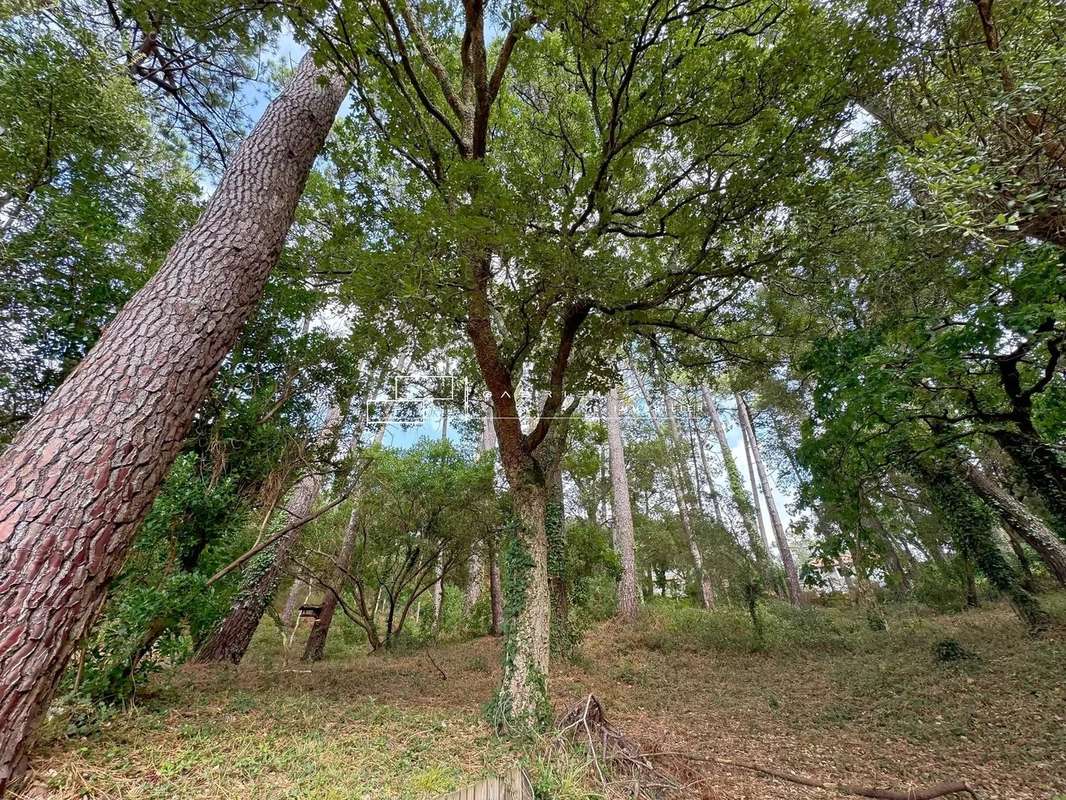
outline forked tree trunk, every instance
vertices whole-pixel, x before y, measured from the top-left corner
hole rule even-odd
[[[982,499],[997,512],[1003,524],[1020,537],[1035,550],[1050,572],[1060,584],[1066,585],[1066,545],[1048,527],[1041,519],[982,470],[971,464],[965,470],[966,480]]]
[[[772,527],[786,576],[786,584],[790,603],[795,606],[802,605],[803,601],[798,572],[778,511],[776,502],[773,497],[767,471],[761,455],[759,446],[746,402],[741,395],[735,394],[740,421],[748,436],[752,454],[758,473],[764,498],[766,502]]]
[[[105,330],[96,345],[0,457],[0,655],[0,793],[25,770],[29,738],[52,695],[75,643],[86,631],[182,443],[203,398],[260,297],[268,275],[277,260],[312,163],[319,152],[346,91],[345,85],[304,57],[282,94],[270,106],[228,165],[209,204],[196,224],[174,245],[158,272],[129,302]]]
[[[302,526],[296,526],[246,564],[242,573],[241,585],[228,613],[196,654],[195,661],[201,663],[229,661],[237,665],[241,661],[267,608],[275,596],[288,564],[289,557],[302,532]],[[276,525],[283,527],[309,517],[321,492],[322,476],[311,471],[297,483],[290,501],[284,508]],[[338,408],[332,407],[316,439],[316,446],[321,447],[333,440],[341,421],[341,414]]]
[[[636,617],[638,602],[635,557],[635,536],[621,428],[620,407],[617,388],[612,388],[607,394],[606,423],[608,437],[611,492],[611,505],[613,521],[614,542],[622,567],[622,573],[617,590],[617,614],[628,622]]]

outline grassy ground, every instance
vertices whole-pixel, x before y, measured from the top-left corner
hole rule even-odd
[[[601,698],[612,722],[648,749],[755,762],[831,781],[899,788],[951,779],[968,780],[983,800],[1048,800],[1066,792],[1066,594],[1047,597],[1060,626],[1039,640],[1028,639],[1005,606],[993,606],[955,616],[933,616],[899,608],[890,617],[888,631],[873,632],[855,612],[817,609],[801,613],[769,608],[763,649],[753,653],[751,631],[741,613],[653,607],[630,629],[607,623],[589,632],[578,659],[554,671],[551,690],[560,711],[591,691]],[[369,656],[337,639],[324,662],[310,668],[284,656],[270,623],[265,624],[241,667],[186,667],[158,678],[132,710],[114,715],[90,736],[60,736],[58,720],[34,753],[32,782],[21,798],[317,798],[429,798],[527,758],[547,798],[599,798],[577,763],[555,755],[550,762],[496,739],[480,717],[499,677],[500,641],[487,638],[398,655]],[[708,798],[830,798],[838,795],[707,762],[695,762],[685,776],[689,796]],[[934,660],[934,644],[947,636],[955,639],[975,657],[949,663]]]

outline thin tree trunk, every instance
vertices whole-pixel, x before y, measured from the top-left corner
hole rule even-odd
[[[701,394],[705,410],[712,422],[712,426],[721,452],[735,508],[742,522],[748,542],[760,571],[765,571],[767,560],[766,546],[762,538],[761,525],[757,523],[757,510],[743,485],[741,474],[728,443],[723,423],[708,387],[702,385]]]
[[[667,391],[665,396],[667,419],[667,431],[671,452],[671,467],[668,471],[673,489],[684,536],[692,557],[696,577],[700,587],[700,599],[703,608],[711,608],[715,603],[714,591],[704,567],[702,554],[695,539],[682,482],[683,479],[675,457],[679,450],[679,434],[674,416],[672,401]],[[639,375],[631,364],[631,368],[656,430],[661,436],[662,428]]]
[[[175,244],[159,270],[106,328],[95,346],[0,457],[0,673],[0,793],[25,770],[29,739],[51,698],[67,660],[100,604],[188,431],[197,409],[260,297],[268,275],[277,260],[312,163],[319,152],[347,88],[305,56],[284,91],[271,105],[230,161],[209,204],[196,224]]]
[[[325,646],[338,603],[337,597],[333,591],[326,590],[324,594],[319,614],[313,624],[306,641],[302,661],[315,662],[323,659]],[[333,585],[339,592],[348,579],[343,570],[350,569],[360,531],[360,502],[362,491],[356,490],[352,502],[352,506],[338,553],[333,579]],[[390,414],[379,426],[373,441],[374,448],[380,446],[383,440],[388,420],[391,416],[391,408]],[[351,441],[353,450],[359,446],[362,430],[361,425]],[[379,596],[375,597],[374,610],[368,624],[374,626],[380,592],[379,586]],[[365,457],[363,463],[364,469],[367,463]]]
[[[735,394],[741,425],[748,435],[751,452],[760,479],[763,496],[766,502],[772,527],[785,571],[789,600],[792,605],[798,606],[803,604],[798,572],[777,508],[770,485],[766,468],[762,458],[747,404],[741,395]]]
[[[1037,589],[1030,559],[1024,549],[1024,542],[1010,526],[1005,526],[1003,532],[1012,551],[1017,559],[1022,578],[1022,588],[1031,593],[1035,593]]]
[[[297,616],[299,609],[310,595],[311,586],[302,574],[295,578],[286,599],[281,616],[283,627],[286,632],[292,631],[298,618]]]
[[[235,664],[240,663],[267,608],[273,600],[288,563],[289,554],[299,539],[303,527],[295,527],[252,559],[244,567],[241,586],[228,613],[196,654],[195,661],[199,663],[229,661]],[[298,483],[278,525],[285,525],[309,517],[318,499],[322,485],[322,476],[310,471]],[[333,439],[341,422],[340,409],[332,407],[316,439],[316,447],[323,447]]]
[[[497,549],[495,542],[490,542],[488,548],[488,563],[491,616],[489,633],[494,636],[499,636],[502,631],[503,608],[500,570]]]
[[[478,602],[481,596],[484,570],[480,553],[476,547],[471,554],[467,587],[464,604],[467,614],[471,612]],[[479,458],[483,458],[495,450],[495,435],[492,420],[492,409],[491,400],[485,403],[482,422],[482,429],[478,447]]]
[[[755,461],[752,453],[750,436],[745,426],[741,423],[740,427],[749,476],[750,492],[753,503],[753,513],[760,539],[768,553],[772,549],[771,542],[766,532],[761,509],[758,483],[756,478]],[[739,419],[739,408],[738,410],[738,421]]]
[[[638,603],[635,555],[635,536],[621,428],[621,413],[617,388],[612,388],[607,394],[606,417],[609,453],[609,468],[611,487],[611,506],[613,521],[614,544],[621,562],[622,573],[617,590],[617,614],[625,620],[631,621],[636,617]]]
[[[432,591],[432,627],[435,632],[440,628],[442,622],[444,591],[444,569],[443,553],[437,557],[436,571],[437,577],[434,583]]]
[[[1019,536],[1035,550],[1050,572],[1060,584],[1066,585],[1066,546],[1041,519],[978,467],[972,464],[965,466],[965,479],[984,501],[996,511],[1004,525]]]
[[[694,451],[698,451],[700,463],[712,505],[713,518],[717,524],[729,532],[722,514],[718,492],[714,484],[713,474],[707,457],[706,444],[698,425],[693,421],[690,428],[693,439],[692,446]],[[699,471],[694,463],[694,471],[698,477]],[[697,492],[700,492],[699,480],[697,478]]]
[[[433,608],[432,627],[434,631],[439,630],[442,622],[444,595],[444,589],[443,552],[438,556],[437,573],[437,578],[433,586],[432,593]],[[442,409],[441,441],[448,441],[449,417],[449,407],[445,404]]]

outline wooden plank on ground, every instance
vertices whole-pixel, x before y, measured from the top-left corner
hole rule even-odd
[[[437,800],[533,800],[533,795],[528,777],[520,767],[516,767],[512,770],[501,776],[492,777],[442,796]]]

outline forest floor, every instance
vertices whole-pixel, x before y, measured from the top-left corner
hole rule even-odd
[[[980,800],[1050,800],[1066,791],[1066,594],[1044,595],[1058,626],[1040,639],[1029,639],[1003,604],[954,615],[934,615],[909,608],[892,610],[887,631],[872,631],[856,610],[768,610],[765,648],[752,653],[750,628],[740,612],[653,607],[630,629],[606,622],[589,630],[576,660],[554,668],[551,690],[560,713],[591,691],[602,700],[610,721],[646,749],[752,762],[833,782],[901,789],[955,779],[969,782]],[[33,778],[22,798],[346,799],[431,798],[521,760],[530,766],[545,798],[601,798],[578,758],[544,757],[544,743],[521,749],[496,739],[482,716],[499,678],[501,640],[488,637],[397,654],[365,656],[336,636],[324,662],[309,667],[282,653],[273,623],[267,621],[240,668],[188,666],[159,676],[141,694],[134,709],[117,713],[88,736],[47,735],[33,754]],[[841,795],[714,763],[694,762],[686,774],[687,796],[718,799],[837,798]],[[935,644],[947,636],[957,640],[973,657],[945,664],[934,659]]]

